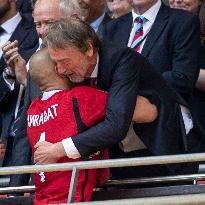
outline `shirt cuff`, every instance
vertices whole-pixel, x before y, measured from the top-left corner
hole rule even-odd
[[[186,133],[187,135],[193,127],[194,126],[193,123],[192,117],[190,112],[189,109],[182,105],[180,105],[182,115],[185,127]]]
[[[11,91],[15,89],[14,88],[15,82],[12,83],[7,80],[6,77],[6,75],[3,71],[3,78],[6,83],[8,87]]]
[[[72,140],[72,138],[67,138],[63,140],[62,139],[63,146],[66,153],[69,158],[76,159],[81,157],[81,156],[74,144]]]

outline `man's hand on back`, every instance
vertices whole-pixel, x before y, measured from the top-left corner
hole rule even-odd
[[[55,144],[45,141],[41,142],[39,142],[33,147],[37,150],[34,153],[34,162],[37,164],[50,164],[55,163],[60,159],[66,156],[67,156],[64,150],[62,142],[54,143]]]

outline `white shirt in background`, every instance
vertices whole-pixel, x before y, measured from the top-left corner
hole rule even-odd
[[[0,47],[4,45],[11,37],[16,28],[20,22],[22,18],[20,14],[19,15],[19,11],[16,15],[1,25],[1,26],[5,31],[4,33],[0,35]],[[1,59],[3,52],[2,54],[2,49],[0,49],[0,57]]]

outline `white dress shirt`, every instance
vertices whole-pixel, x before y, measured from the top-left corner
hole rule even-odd
[[[18,12],[16,15],[2,24],[1,26],[5,31],[4,33],[0,35],[0,47],[4,45],[10,38],[18,25],[20,22],[22,18]],[[1,59],[3,52],[2,54],[2,49],[0,49],[0,57]]]

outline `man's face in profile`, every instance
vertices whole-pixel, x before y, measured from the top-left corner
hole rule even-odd
[[[78,50],[77,48],[73,47],[70,46],[65,49],[54,49],[50,48],[48,49],[52,60],[56,63],[56,70],[59,75],[64,75],[68,77],[70,81],[74,83],[78,83],[82,82],[89,76],[88,72],[90,65],[89,59],[86,53],[85,54]]]

